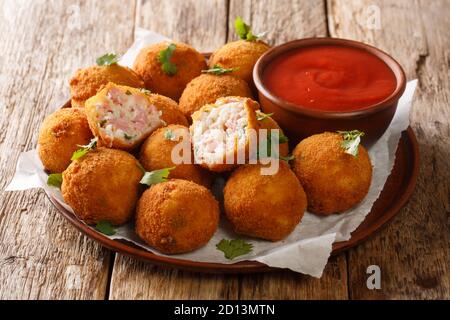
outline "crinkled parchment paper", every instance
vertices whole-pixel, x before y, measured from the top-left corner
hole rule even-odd
[[[378,197],[393,167],[397,145],[402,132],[408,127],[410,108],[417,81],[408,82],[405,92],[401,98],[394,118],[389,128],[376,144],[371,147],[369,152],[373,167],[373,180],[367,197],[356,207],[349,211],[342,214],[325,217],[320,217],[306,212],[301,222],[287,239],[275,243],[261,240],[244,239],[253,245],[253,252],[232,261],[226,259],[221,251],[217,250],[215,246],[223,238],[229,239],[243,238],[233,233],[225,219],[221,220],[219,228],[208,244],[195,252],[173,256],[179,259],[229,264],[244,260],[255,260],[274,267],[286,268],[316,277],[320,277],[330,255],[333,242],[348,240],[353,232],[365,218],[370,211],[373,204]],[[43,188],[49,194],[53,195],[62,205],[71,210],[64,202],[58,189],[46,186],[47,176],[39,159],[35,149],[21,154],[18,161],[15,176],[5,191],[23,190],[34,188]],[[139,28],[136,32],[136,39],[133,45],[122,58],[120,63],[131,67],[136,56],[140,49],[147,45],[165,40],[164,36]],[[144,244],[134,233],[132,222],[117,229],[117,233],[109,238],[116,239],[126,239],[156,254],[162,255]],[[218,179],[215,183],[214,192],[218,198],[224,184],[223,180]]]

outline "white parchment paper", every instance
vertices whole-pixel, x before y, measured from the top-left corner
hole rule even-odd
[[[202,248],[190,253],[175,255],[178,259],[229,264],[244,260],[255,260],[274,267],[286,268],[316,277],[320,277],[331,253],[333,242],[349,240],[352,232],[359,226],[371,209],[373,204],[378,197],[393,167],[397,145],[402,132],[409,126],[409,115],[413,96],[417,83],[417,79],[408,83],[405,91],[399,102],[397,111],[389,128],[376,144],[370,148],[369,152],[373,167],[373,176],[372,183],[367,196],[358,206],[342,214],[325,217],[320,217],[306,212],[301,222],[291,234],[285,239],[276,243],[255,239],[245,238],[249,243],[253,244],[253,251],[249,254],[231,261],[226,259],[221,251],[216,250],[216,245],[222,238],[231,239],[243,237],[233,233],[226,220],[222,217],[218,230],[208,244]],[[17,164],[16,172],[6,191],[24,190],[34,188],[43,188],[47,194],[53,195],[63,206],[72,211],[64,202],[58,189],[46,186],[47,176],[35,149],[21,154]],[[131,67],[136,56],[140,49],[150,44],[160,42],[168,39],[163,36],[144,29],[136,29],[135,42],[122,58],[120,64]],[[116,239],[126,239],[147,250],[162,255],[146,245],[135,235],[133,222],[117,229],[117,233],[109,238]],[[215,183],[213,191],[219,199],[225,181],[218,179]]]

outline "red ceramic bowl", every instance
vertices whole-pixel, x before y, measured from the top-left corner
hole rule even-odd
[[[326,131],[351,130],[357,129],[365,132],[364,143],[370,145],[383,135],[389,125],[396,111],[398,101],[405,89],[406,83],[405,73],[399,63],[386,53],[372,46],[359,42],[349,40],[333,38],[307,38],[293,41],[274,47],[265,53],[257,62],[253,71],[253,76],[262,110],[267,113],[274,113],[273,117],[280,125],[287,134],[294,145],[304,138],[314,134]],[[312,109],[290,103],[275,95],[266,88],[263,82],[263,74],[266,67],[276,57],[288,51],[303,47],[318,46],[329,45],[348,46],[364,50],[378,57],[390,67],[396,78],[396,87],[393,93],[384,100],[380,102],[360,110],[345,112],[334,112]]]

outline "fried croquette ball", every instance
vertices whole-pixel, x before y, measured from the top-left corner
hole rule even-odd
[[[246,163],[249,158],[250,143],[255,145],[258,143],[252,141],[251,130],[255,130],[255,140],[259,126],[256,116],[255,110],[259,108],[259,104],[251,99],[240,97],[227,97],[220,98],[213,104],[206,105],[192,115],[193,122],[190,129],[194,151],[194,156],[195,162],[212,171],[219,172],[228,171],[233,169],[239,164]]]
[[[156,129],[171,123],[178,123],[187,124],[187,121],[180,111],[176,109],[176,103],[168,98],[145,93],[138,89],[109,83],[93,97],[88,100],[85,107],[90,127],[95,136],[99,137],[100,144],[108,147],[126,150],[131,150],[135,148],[142,142]]]
[[[117,64],[106,66],[94,66],[78,70],[70,81],[71,99],[72,107],[84,107],[85,101],[96,94],[102,87],[110,82],[120,85],[124,85],[137,88],[144,88],[144,83],[140,77],[131,69]]]
[[[178,104],[173,100],[165,96],[157,94],[148,94],[147,97],[151,104],[155,105],[161,113],[161,118],[165,125],[176,124],[185,126],[189,126],[187,119],[179,109]]]
[[[133,156],[124,151],[100,147],[91,151],[78,160],[74,160],[70,165],[63,173],[63,180],[61,189],[64,200],[73,210],[79,218],[89,224],[95,224],[101,221],[107,221],[114,225],[120,225],[126,223],[133,215],[138,198],[139,192],[139,183],[143,175],[138,162]]]
[[[277,241],[286,237],[291,233],[301,220],[307,205],[306,195],[300,183],[285,161],[280,161],[277,173],[272,175],[261,175],[262,165],[243,165],[233,172],[226,184],[224,191],[224,206],[226,215],[236,233],[273,241]]]
[[[219,204],[208,189],[190,181],[174,179],[154,185],[150,189],[146,190],[138,202],[136,213],[136,222],[135,226],[136,232],[147,244],[166,254],[173,254],[189,252],[203,246],[211,239],[218,227],[219,215]]]
[[[140,158],[140,162],[147,171],[151,171],[175,167],[170,173],[170,178],[182,179],[191,181],[209,188],[212,183],[212,175],[207,171],[194,163],[191,151],[184,159],[180,158],[185,156],[181,152],[177,152],[176,145],[181,146],[190,151],[191,147],[189,128],[179,125],[170,125],[156,130],[145,142],[141,147]],[[187,160],[186,163],[175,164],[172,158],[172,152],[181,160]]]
[[[271,49],[269,45],[261,41],[256,41],[238,40],[238,41],[227,43],[212,54],[209,60],[208,64],[210,68],[214,67],[216,64],[224,68],[234,68],[233,75],[238,77],[244,80],[248,83],[252,85],[253,81],[252,75],[254,66],[259,58],[268,50]]]
[[[206,62],[204,57],[192,47],[183,43],[175,42],[175,48],[169,61],[177,68],[175,74],[167,74],[163,69],[162,61],[160,59],[161,52],[167,49],[171,43],[166,42],[162,42],[147,47],[141,50],[134,63],[133,69],[141,76],[145,83],[146,88],[154,92],[171,98],[177,101],[180,97],[187,84],[194,78],[200,75],[202,70],[206,69]]]
[[[191,115],[202,107],[207,104],[214,103],[218,98],[230,96],[237,96],[253,98],[251,91],[247,83],[242,79],[229,75],[223,75],[203,74],[198,77],[193,79],[184,90],[179,102],[179,107],[180,109],[188,119],[191,119]]]
[[[296,147],[293,152],[295,158],[292,162],[293,169],[304,188],[308,198],[308,210],[314,213],[322,215],[328,215],[336,213],[341,213],[351,208],[360,202],[367,194],[371,183],[372,173],[372,166],[367,152],[363,146],[358,146],[358,155],[354,156],[345,152],[341,145],[344,137],[337,133],[326,132],[321,134],[317,134],[309,137],[300,142]]]
[[[80,108],[63,108],[46,117],[41,126],[38,141],[38,153],[45,169],[52,173],[61,173],[69,166],[73,153],[81,147],[78,146],[88,144],[93,137],[89,127],[86,115],[84,110]]]
[[[276,121],[274,120],[270,117],[264,117],[262,118],[264,119],[260,120],[259,119],[260,129],[266,129],[268,130],[267,134],[269,135],[270,130],[274,130],[275,129],[279,130],[280,143],[279,144],[279,155],[283,157],[287,157],[289,153],[289,146],[287,138],[284,134],[283,131]]]

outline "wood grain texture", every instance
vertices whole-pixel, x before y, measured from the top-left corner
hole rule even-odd
[[[16,161],[20,152],[36,147],[39,126],[43,119],[68,96],[68,79],[77,67],[92,64],[98,55],[111,50],[123,50],[130,45],[134,14],[134,1],[109,1],[109,11],[104,11],[104,1],[31,1],[0,1],[0,75],[0,109],[0,190],[4,189],[14,173]],[[31,190],[23,192],[0,193],[0,299],[103,299],[106,291],[110,253],[69,226],[44,195],[44,191]]]
[[[448,14],[449,1],[375,1],[328,1],[328,8],[331,36],[349,38],[371,43],[387,51],[404,66],[409,79],[418,78],[421,84],[415,97],[410,121],[420,143],[421,161],[420,174],[415,193],[409,203],[389,225],[372,239],[349,252],[349,291],[351,299],[371,299],[375,298],[392,299],[446,299],[450,296],[449,261],[449,248],[450,242],[448,221],[450,189],[450,165],[448,160],[450,156],[450,125],[449,92],[450,86],[448,68],[450,40],[448,29],[450,22]],[[382,290],[368,290],[366,286],[366,268],[372,264],[379,265],[382,273]],[[380,29],[367,28],[367,18],[374,9],[374,4],[379,8],[381,21]]]
[[[319,36],[325,36],[327,31],[326,23],[325,6],[323,0],[265,0],[261,1],[249,0],[230,0],[230,5],[228,27],[228,41],[238,40],[234,27],[234,21],[238,16],[242,17],[246,23],[250,24],[254,33],[268,32],[263,39],[272,45],[275,45],[300,38]]]
[[[117,255],[113,270],[109,296],[110,299],[305,299],[334,298],[343,299],[347,298],[345,254],[333,259],[327,267],[321,280],[315,279],[290,272],[279,272],[255,275],[209,275],[166,269],[135,260],[122,255]],[[259,1],[230,1],[230,16],[233,21],[235,16],[241,15],[246,19],[273,30],[277,28],[284,30],[283,39],[292,39],[305,35],[324,35],[326,31],[325,20],[325,10],[322,2],[300,1],[262,1],[267,5],[261,5]],[[173,33],[177,33],[181,39],[190,39],[190,43],[200,43],[204,37],[213,36],[213,43],[217,46],[224,43],[225,38],[217,38],[209,33],[197,30],[193,27],[180,28],[175,23]],[[190,18],[189,22],[191,26],[198,26],[202,23],[197,21],[198,17],[215,17],[214,12],[222,9],[222,3],[213,2],[219,7],[207,6],[201,6],[201,13],[197,13]],[[148,21],[149,25],[143,25],[156,31],[163,30],[167,24],[165,20],[158,25],[156,21],[148,17],[148,10],[138,6],[138,16],[137,21]],[[177,16],[180,9],[175,5],[167,5],[164,1],[164,7],[157,9],[166,16]],[[321,24],[310,24],[311,20],[299,20],[309,11],[321,18]],[[226,16],[221,15],[222,22],[213,21],[211,25],[222,26],[222,30],[215,29],[218,36],[226,31]],[[277,2],[281,6],[293,7],[297,12],[290,16],[278,7]],[[155,9],[155,3],[150,1],[151,5],[147,3],[144,4]],[[269,19],[268,14],[272,9],[273,19]],[[292,19],[296,19],[295,29],[290,29],[294,24]],[[265,16],[265,21],[260,17]]]
[[[211,52],[223,44],[226,40],[227,8],[228,3],[227,0],[194,0],[172,1],[148,0],[137,0],[136,21],[136,27],[142,27],[159,33],[175,40],[187,43],[193,46],[198,50],[202,52]]]

